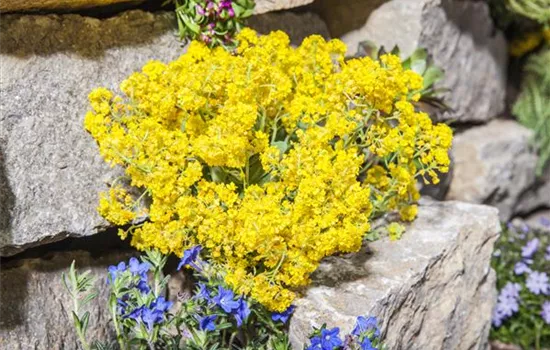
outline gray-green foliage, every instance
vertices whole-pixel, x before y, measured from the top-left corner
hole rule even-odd
[[[550,20],[550,0],[507,0],[506,3],[507,8],[512,12],[516,14],[530,19],[538,22],[542,24],[547,24]]]
[[[538,150],[540,155],[539,162],[537,168],[537,174],[540,175],[550,159],[550,49],[546,49],[538,53],[530,56],[524,68],[524,74],[521,93],[513,108],[513,113],[521,123],[535,132],[534,143]]]

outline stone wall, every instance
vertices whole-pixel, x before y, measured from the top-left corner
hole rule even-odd
[[[507,116],[505,103],[507,78],[506,40],[493,25],[485,2],[464,0],[259,0],[250,25],[262,34],[279,28],[288,32],[294,45],[310,34],[341,38],[348,46],[348,54],[355,54],[360,41],[372,40],[390,49],[397,44],[405,54],[424,46],[447,75],[440,85],[449,89],[446,99],[452,110],[433,117],[451,123],[458,133],[452,151],[452,172],[434,192],[436,197],[494,206],[498,208],[455,202],[444,203],[424,202],[419,215],[400,242],[375,242],[356,255],[328,259],[316,274],[314,285],[303,294],[290,329],[294,345],[303,340],[310,326],[324,323],[345,327],[360,313],[380,316],[391,349],[483,349],[487,346],[490,312],[495,299],[494,276],[489,267],[492,245],[499,231],[498,216],[502,220],[550,207],[550,170],[538,179],[533,174],[537,157],[530,144],[531,132]],[[0,211],[1,301],[0,342],[8,349],[75,349],[75,336],[68,327],[68,300],[61,287],[59,275],[73,260],[103,277],[107,265],[136,252],[103,243],[65,244],[76,240],[85,241],[112,228],[96,214],[98,195],[118,173],[104,164],[91,137],[82,128],[87,105],[86,95],[96,85],[115,89],[121,80],[151,59],[170,61],[185,52],[185,46],[177,38],[173,13],[142,11],[139,2],[129,2],[124,6],[135,9],[93,18],[84,12],[72,13],[77,2],[61,7],[66,13],[50,13],[45,1],[5,2],[1,4],[0,11],[13,11],[0,17],[0,90]],[[97,321],[93,334],[107,335],[104,312],[99,303],[90,306]],[[24,13],[31,8],[41,13]]]

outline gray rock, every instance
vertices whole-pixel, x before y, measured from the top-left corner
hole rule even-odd
[[[359,29],[365,24],[371,12],[388,0],[318,0],[313,3],[315,11],[319,12],[328,25],[331,35],[335,37],[343,35],[354,30]]]
[[[93,140],[84,129],[83,120],[88,107],[87,95],[94,87],[103,86],[115,89],[123,79],[151,59],[169,61],[184,53],[173,32],[174,24],[172,14],[153,14],[140,11],[130,11],[113,18],[102,20],[77,15],[45,16],[3,16],[1,23],[1,56],[2,74],[0,84],[4,97],[0,103],[0,147],[2,156],[0,170],[0,197],[2,220],[0,231],[0,256],[11,255],[29,246],[61,239],[66,236],[83,236],[95,233],[106,225],[96,212],[99,190],[106,190],[105,180],[112,178],[113,172],[103,161]]]
[[[3,95],[0,106],[0,255],[5,256],[14,254],[28,247],[61,239],[67,236],[86,236],[104,229],[107,224],[96,212],[99,191],[107,188],[104,183],[113,178],[116,173],[103,162],[93,140],[83,128],[83,120],[88,107],[87,95],[94,87],[103,86],[114,89],[132,72],[140,69],[148,60],[157,59],[166,62],[176,58],[186,50],[175,34],[176,24],[172,12],[152,14],[140,11],[129,11],[115,17],[103,20],[75,15],[5,15],[0,22],[0,56],[2,71],[0,82]],[[288,13],[263,15],[252,19],[253,26],[263,32],[276,29],[289,30],[293,42],[298,43],[307,35],[317,32],[328,37],[326,26],[316,15],[306,13],[302,15]]]
[[[486,125],[472,128],[456,136],[453,142],[452,154],[454,159],[454,172],[452,181],[446,199],[486,204],[496,206],[500,211],[501,220],[510,220],[521,194],[535,183],[535,170],[537,159],[535,152],[530,146],[532,131],[511,120],[495,120]]]
[[[73,327],[72,314],[72,300],[62,283],[61,274],[68,269],[74,258],[77,268],[81,272],[91,269],[93,275],[97,277],[96,287],[99,292],[98,298],[91,302],[86,309],[90,312],[90,324],[88,330],[89,339],[97,339],[101,340],[112,339],[112,329],[108,312],[106,308],[109,289],[105,287],[105,280],[108,266],[129,258],[130,253],[110,253],[97,258],[92,257],[89,253],[81,251],[76,252],[56,253],[52,256],[43,258],[17,260],[4,264],[0,273],[0,297],[1,301],[0,336],[3,349],[18,350],[30,350],[80,349],[77,345],[78,339]]]
[[[376,315],[381,321],[382,332],[389,349],[484,349],[488,346],[491,312],[496,299],[495,274],[489,265],[494,243],[500,231],[500,226],[496,209],[484,206],[455,202],[428,202],[420,207],[418,218],[408,228],[401,240],[392,243],[385,239],[372,243],[360,253],[344,257],[327,259],[316,274],[313,284],[302,299],[297,301],[297,308],[291,322],[290,337],[296,349],[304,342],[312,326],[320,327],[324,322],[330,327],[340,327],[344,335],[351,330],[358,315]]]
[[[550,208],[550,166],[547,166],[543,173],[536,181],[534,185],[522,193],[514,210],[515,214],[526,214],[540,208]]]
[[[397,44],[405,57],[419,47],[426,48],[433,57],[435,64],[445,70],[445,77],[440,86],[449,88],[451,92],[446,95],[446,103],[455,110],[442,116],[439,119],[463,122],[484,122],[503,113],[505,106],[507,46],[504,37],[494,26],[489,13],[488,5],[481,1],[435,0],[393,0],[384,4],[372,13],[363,27],[341,36],[348,46],[349,54],[355,54],[359,41],[370,40],[391,50]]]
[[[330,34],[326,24],[318,15],[310,12],[308,12],[297,14],[290,12],[277,12],[275,13],[269,13],[251,17],[247,24],[259,33],[263,34],[267,34],[272,31],[281,30],[287,33],[290,36],[292,45],[298,45],[302,42],[304,38],[310,35],[317,34],[322,36],[326,39],[330,39]]]
[[[550,231],[550,209],[544,209],[535,212],[524,218],[521,222],[525,222],[528,226],[549,231]]]
[[[256,5],[254,11],[255,14],[261,14],[274,11],[289,9],[297,7],[306,5],[311,3],[315,0],[256,0]]]

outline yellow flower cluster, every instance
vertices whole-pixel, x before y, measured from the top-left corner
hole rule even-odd
[[[139,249],[156,248],[163,252],[181,254],[184,249],[199,244],[206,248],[210,259],[224,267],[227,282],[238,292],[250,295],[270,309],[282,311],[293,301],[295,288],[306,285],[322,258],[338,253],[358,251],[373,216],[397,209],[405,221],[415,219],[418,194],[415,184],[417,176],[437,183],[437,172],[448,171],[452,132],[445,124],[433,125],[428,115],[415,110],[414,104],[423,86],[422,77],[409,70],[404,70],[398,57],[387,54],[377,61],[367,57],[345,61],[346,46],[338,40],[326,41],[319,36],[310,36],[297,49],[290,46],[288,36],[281,31],[259,37],[253,30],[245,29],[239,35],[239,46],[235,54],[193,41],[185,55],[167,65],[154,60],[121,84],[125,99],[100,88],[89,94],[93,110],[86,115],[85,127],[97,141],[101,154],[110,164],[123,166],[132,185],[144,194],[134,201],[147,202],[149,220],[130,229],[133,245]],[[117,186],[101,198],[99,211],[103,216],[119,225],[131,222],[135,216],[129,211],[136,206]]]

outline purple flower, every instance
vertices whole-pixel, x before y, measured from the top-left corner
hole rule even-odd
[[[239,302],[234,300],[234,295],[233,291],[224,288],[218,285],[218,294],[211,300],[221,308],[227,313],[231,313],[231,312],[239,307]]]
[[[534,238],[525,245],[522,249],[522,257],[525,258],[531,258],[536,251],[537,251],[539,244],[539,240],[536,238]]]
[[[365,337],[361,343],[360,346],[361,346],[360,349],[363,350],[377,350],[377,348],[373,347],[371,342],[369,338],[367,337]]]
[[[521,262],[516,263],[514,267],[514,273],[517,275],[521,275],[525,273],[526,272],[531,272],[531,270],[524,262],[520,261]]]
[[[198,318],[199,324],[199,329],[205,331],[214,331],[216,328],[214,321],[217,319],[217,315],[211,315],[207,316]]]
[[[542,217],[539,220],[540,224],[546,227],[550,227],[550,218]]]
[[[533,293],[537,295],[541,294],[548,294],[550,289],[549,280],[547,274],[543,272],[543,273],[535,271],[530,273],[527,279],[526,284],[527,288]]]
[[[378,328],[377,327],[377,319],[374,317],[369,317],[367,318],[363,316],[359,316],[357,319],[356,324],[354,328],[351,333],[352,334],[356,336],[359,336],[363,334],[372,330],[374,330],[374,334],[375,338],[380,336],[380,332]]]
[[[154,309],[163,312],[163,313],[169,310],[173,304],[173,302],[165,300],[165,298],[163,297],[158,297],[151,305],[151,309]]]
[[[229,8],[228,10],[228,14],[230,18],[231,18],[235,16],[235,12],[234,12],[233,8]]]
[[[125,270],[126,272],[126,265],[124,261],[122,261],[116,266],[112,265],[108,267],[108,270],[109,274],[107,278],[107,284],[112,283],[117,278],[119,274],[124,272]]]
[[[550,261],[550,244],[546,249],[545,260]]]
[[[520,284],[516,283],[508,282],[503,288],[500,293],[499,299],[500,298],[508,298],[519,299],[519,293],[521,289],[522,289]]]
[[[284,324],[286,323],[292,314],[295,309],[295,307],[294,305],[290,305],[285,311],[281,312],[282,313],[276,312],[272,313],[271,317],[273,321],[279,321]]]
[[[247,302],[246,301],[242,296],[238,301],[239,305],[237,309],[233,310],[233,314],[236,320],[238,328],[242,325],[244,321],[246,321],[251,312]]]
[[[546,324],[550,325],[550,301],[545,301],[542,306],[541,316],[545,322]]]
[[[142,306],[140,307],[135,309],[130,312],[125,318],[129,318],[137,321],[141,316],[143,309],[144,311],[144,306]]]
[[[196,5],[196,10],[197,14],[201,15],[199,16],[203,16],[205,15],[205,11],[204,8],[199,5]]]
[[[181,259],[180,262],[177,267],[177,270],[179,270],[183,267],[189,266],[193,267],[198,270],[199,269],[197,265],[195,263],[198,258],[202,248],[200,245],[198,245],[184,251],[184,255]]]

